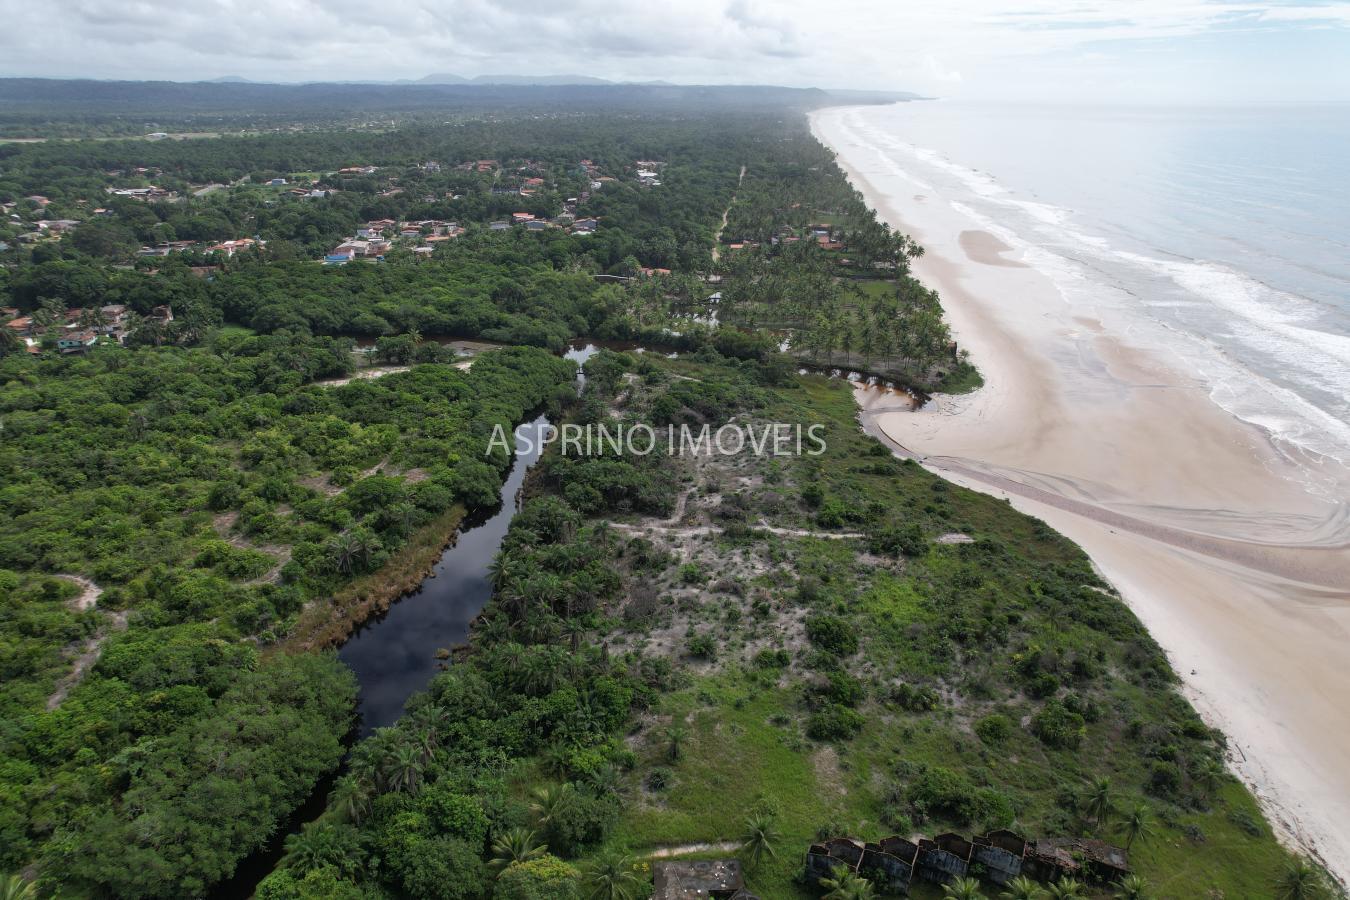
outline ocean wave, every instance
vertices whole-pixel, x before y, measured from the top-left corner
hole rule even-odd
[[[916,179],[913,169],[948,176],[936,190],[953,210],[1013,248],[1019,259],[1048,276],[1068,302],[1097,306],[1103,303],[1137,320],[1131,331],[1146,323],[1162,330],[1161,339],[1185,368],[1203,383],[1215,404],[1240,420],[1261,428],[1298,458],[1309,452],[1350,465],[1350,337],[1316,327],[1324,308],[1310,299],[1271,288],[1248,274],[1215,262],[1155,256],[1122,248],[1077,223],[1071,210],[1019,196],[987,174],[951,161],[941,153],[889,137],[880,129],[864,128],[863,140],[890,149],[879,154],[899,176]]]

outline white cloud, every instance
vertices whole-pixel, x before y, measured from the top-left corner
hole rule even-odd
[[[1100,71],[1121,48],[1147,47],[1244,29],[1335,29],[1350,34],[1350,0],[1294,0],[1290,3],[1208,0],[919,0],[901,4],[890,0],[686,0],[662,5],[612,0],[196,0],[0,0],[6,26],[0,33],[0,74],[189,79],[234,74],[262,80],[380,80],[442,72],[462,74],[589,74],[612,78],[665,79],[689,83],[743,82],[978,93],[1014,89],[1025,72],[1067,71],[1077,61]]]

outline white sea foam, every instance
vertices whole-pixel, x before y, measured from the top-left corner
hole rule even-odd
[[[1261,428],[1296,451],[1309,451],[1350,464],[1350,337],[1317,328],[1321,307],[1309,299],[1274,289],[1230,266],[1127,249],[1079,224],[1073,211],[1017,194],[988,173],[957,163],[938,150],[913,145],[856,112],[843,120],[881,171],[936,194],[959,214],[1013,248],[1018,258],[1050,277],[1068,302],[1096,306],[1106,303],[1127,319],[1128,333],[1147,335],[1207,386],[1212,400],[1232,415]]]

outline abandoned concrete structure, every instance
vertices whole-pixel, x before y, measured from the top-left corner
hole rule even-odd
[[[1061,838],[1028,841],[1011,830],[997,830],[968,840],[955,833],[943,833],[931,839],[921,838],[915,842],[896,836],[865,844],[850,838],[833,838],[811,844],[805,859],[805,877],[814,884],[843,868],[864,875],[885,892],[906,894],[915,879],[946,885],[958,877],[975,876],[1001,886],[1020,874],[1050,883],[1068,875],[1103,883],[1114,883],[1129,873],[1126,851],[1095,839]]]
[[[864,856],[859,871],[885,892],[901,894],[906,894],[914,878],[919,849],[915,843],[899,837],[889,837],[875,843],[868,842],[865,846]]]
[[[986,835],[973,837],[972,861],[984,867],[984,876],[990,881],[1001,886],[1021,874],[1027,847],[1026,842],[1019,834],[1006,830],[996,830]]]
[[[653,863],[654,892],[652,900],[758,900],[744,889],[744,880],[740,862],[734,859],[726,860],[680,860],[658,861]]]
[[[938,884],[946,884],[958,878],[965,877],[969,872],[970,857],[973,845],[959,835],[952,833],[944,833],[931,840],[920,839],[918,843],[919,852],[918,867],[920,877]]]

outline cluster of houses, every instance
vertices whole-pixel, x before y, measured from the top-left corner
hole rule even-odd
[[[33,220],[28,216],[20,214],[17,201],[8,201],[0,205],[0,209],[7,217],[9,224],[18,227],[28,227],[32,230],[17,235],[18,240],[27,243],[31,243],[50,238],[57,238],[73,229],[80,224],[80,220],[44,218]],[[33,195],[23,198],[43,213],[51,202],[49,198],[39,195]]]
[[[315,187],[299,187],[293,188],[285,192],[288,195],[301,200],[308,200],[329,198],[338,191],[325,186],[317,186]],[[281,179],[282,186],[286,183],[284,179]],[[277,180],[275,178],[273,182],[275,184]]]
[[[138,252],[140,257],[158,257],[196,249],[204,253],[219,254],[229,257],[255,247],[260,248],[266,246],[266,241],[256,238],[241,238],[215,243],[202,244],[202,242],[186,240],[167,241],[161,242],[154,246],[142,246]]]
[[[639,160],[634,163],[637,169],[636,175],[640,184],[647,186],[657,186],[661,184],[659,173],[660,169],[664,167],[664,162],[652,160]]]
[[[805,236],[800,235],[797,230],[789,225],[780,226],[770,238],[771,245],[798,243],[804,241],[808,241],[825,250],[843,250],[845,246],[836,230],[828,224],[813,224],[807,226]],[[758,247],[760,242],[749,240],[734,240],[728,240],[727,249],[733,251]]]
[[[577,219],[573,211],[565,211],[551,219],[524,212],[513,213],[510,220],[496,220],[489,223],[490,231],[505,231],[514,226],[522,227],[528,231],[542,231],[552,228],[561,228],[572,234],[583,236],[593,234],[598,226],[598,219],[588,217]],[[572,201],[569,205],[574,209],[576,203]]]
[[[500,171],[500,163],[494,159],[483,159],[485,160],[468,161],[458,164],[455,168],[460,171],[475,172],[482,174],[495,174]]]
[[[391,219],[369,221],[357,229],[355,237],[344,241],[325,256],[323,262],[328,265],[341,265],[356,259],[380,259],[392,249],[396,240],[417,243],[412,252],[416,255],[427,256],[433,253],[437,244],[457,238],[465,230],[458,223],[439,220],[424,220],[400,222]]]
[[[145,187],[125,188],[115,188],[111,187],[105,188],[106,192],[115,197],[122,197],[147,202],[173,200],[177,198],[177,193],[153,185]]]
[[[130,310],[125,305],[115,304],[92,309],[69,308],[51,324],[44,327],[30,315],[20,315],[18,309],[13,307],[0,308],[0,319],[5,321],[4,328],[24,342],[31,354],[39,352],[41,338],[54,335],[56,342],[56,349],[63,354],[82,353],[101,339],[121,344],[125,339],[132,325]],[[174,320],[172,309],[165,305],[154,307],[144,321],[165,325]]]
[[[1059,838],[1030,841],[1010,830],[997,830],[968,840],[954,832],[914,841],[895,836],[875,842],[864,842],[842,836],[811,844],[805,859],[805,877],[811,884],[835,875],[841,868],[865,876],[886,893],[907,894],[912,883],[917,880],[945,885],[961,877],[979,877],[1001,886],[1021,875],[1045,882],[1056,882],[1068,876],[1111,885],[1129,873],[1127,851],[1100,841],[1080,838]]]

